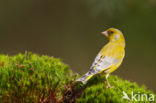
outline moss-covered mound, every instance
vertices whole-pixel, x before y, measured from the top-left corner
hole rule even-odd
[[[56,59],[52,57],[44,56],[39,56],[35,54],[30,53],[27,53],[23,54],[19,54],[15,56],[0,55],[0,103],[36,103],[43,102],[41,103],[48,102],[56,102],[56,99],[60,97],[65,84],[72,79],[72,75],[67,65],[63,64],[59,59]]]
[[[110,76],[109,78],[110,84],[115,87],[113,88],[106,88],[106,84],[104,79],[102,80],[100,79],[105,77],[101,74],[102,75],[97,75],[90,79],[86,85],[82,85],[81,83],[70,82],[74,77],[74,75],[70,70],[67,65],[66,65],[59,60],[52,57],[44,56],[39,56],[35,54],[25,52],[27,53],[23,54],[19,54],[15,56],[0,55],[0,103],[58,103],[62,102],[64,103],[69,101],[74,100],[74,102],[83,103],[130,103],[128,102],[135,103],[155,103],[153,102],[149,102],[156,98],[151,96],[153,92],[148,90],[143,86],[139,87],[136,83],[128,82],[130,81],[120,79],[116,76]],[[123,95],[123,93],[126,93],[130,100],[122,99]],[[132,93],[135,97],[132,102]],[[65,101],[64,100],[65,97],[70,98]],[[68,86],[69,84],[69,88],[64,88]]]
[[[126,80],[122,80],[122,79],[116,76],[111,76],[109,77],[109,81],[112,86],[112,88],[107,88],[107,86],[106,82],[101,80],[101,78],[105,78],[104,77],[101,73],[100,77],[99,75],[94,76],[91,80],[89,80],[84,91],[81,95],[81,96],[78,100],[79,103],[156,103],[155,99],[156,101],[155,95],[151,90],[147,90],[145,86],[144,85],[140,87],[135,83],[130,82]],[[130,100],[122,98],[127,94],[127,95],[129,99]],[[124,94],[125,92],[126,94]]]

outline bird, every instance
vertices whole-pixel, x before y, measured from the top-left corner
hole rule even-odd
[[[105,75],[106,80],[107,84],[107,88],[111,88],[111,86],[108,80],[108,78],[110,74],[111,73],[117,69],[118,69],[118,68],[121,64],[124,58],[125,54],[125,39],[122,32],[119,30],[115,28],[109,28],[105,31],[101,32],[101,34],[106,36],[107,37],[109,41],[101,50],[97,55],[92,64],[89,71],[75,81],[80,81],[84,84],[86,84],[88,80],[96,74],[100,74],[101,73]]]

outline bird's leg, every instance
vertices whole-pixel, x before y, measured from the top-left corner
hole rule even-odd
[[[106,78],[107,84],[107,88],[111,88],[110,84],[108,80],[108,78]]]
[[[109,74],[106,74],[106,76],[107,88],[113,88],[113,86],[111,86],[108,80],[108,78]]]

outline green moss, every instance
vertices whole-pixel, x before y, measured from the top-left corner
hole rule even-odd
[[[150,102],[149,99],[151,96],[150,94],[156,95],[151,91],[146,89],[146,87],[144,85],[140,87],[135,83],[130,82],[126,80],[122,80],[122,79],[116,76],[110,76],[109,79],[110,84],[114,87],[112,88],[107,88],[107,86],[105,82],[100,79],[98,75],[97,75],[87,82],[89,83],[86,84],[86,88],[79,99],[78,100],[79,103],[127,103],[131,102],[134,103],[156,103],[154,102]],[[123,94],[123,90],[126,93],[131,100],[123,99],[122,101]],[[143,99],[144,99],[142,102],[141,95],[146,94],[148,96],[148,100],[146,102],[146,98],[144,95]],[[132,90],[133,92],[133,97],[136,93],[136,97],[135,97],[137,101],[134,100],[134,98],[132,102]],[[105,78],[104,77],[101,73],[101,78]],[[140,95],[140,102],[139,101],[138,95],[139,97]]]
[[[19,54],[15,56],[0,55],[0,103],[38,103],[43,102],[52,103],[56,103],[59,98],[63,95],[65,90],[64,86],[69,83],[73,78],[74,80],[74,75],[67,66],[58,59],[52,57],[44,56],[46,55],[41,56],[35,55],[37,54],[27,53],[23,54]],[[76,97],[78,103],[128,103],[129,101],[127,100],[120,100],[123,96],[123,91],[125,91],[130,98],[131,96],[132,91],[136,94],[147,94],[148,96],[152,93],[153,95],[153,91],[147,90],[145,86],[140,87],[135,83],[130,82],[126,80],[123,80],[116,76],[110,76],[109,78],[110,84],[115,87],[113,88],[106,88],[106,84],[104,79],[102,81],[99,77],[103,78],[105,77],[101,73],[100,77],[99,75],[95,75],[94,77],[90,79],[86,85],[79,85],[79,82],[75,87],[78,91],[81,87],[85,88],[79,98]],[[149,102],[145,100],[147,98],[143,98],[144,102],[135,102],[137,103],[152,103],[154,102]],[[134,101],[129,102],[135,103]]]
[[[57,59],[43,55],[44,56],[39,56],[35,54],[30,53],[26,53],[24,54],[20,54],[11,57],[6,55],[0,55],[0,102],[5,103],[3,102],[7,102],[30,103],[34,102],[35,103],[40,102],[47,98],[48,98],[49,95],[57,95],[58,99],[61,95],[65,84],[72,79],[72,74],[67,65],[63,64],[59,59]]]

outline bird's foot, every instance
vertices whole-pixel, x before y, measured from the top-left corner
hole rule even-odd
[[[114,86],[109,86],[111,85],[107,86],[107,88],[114,88]]]
[[[114,86],[111,86],[107,78],[106,80],[107,84],[107,88],[114,88]]]

